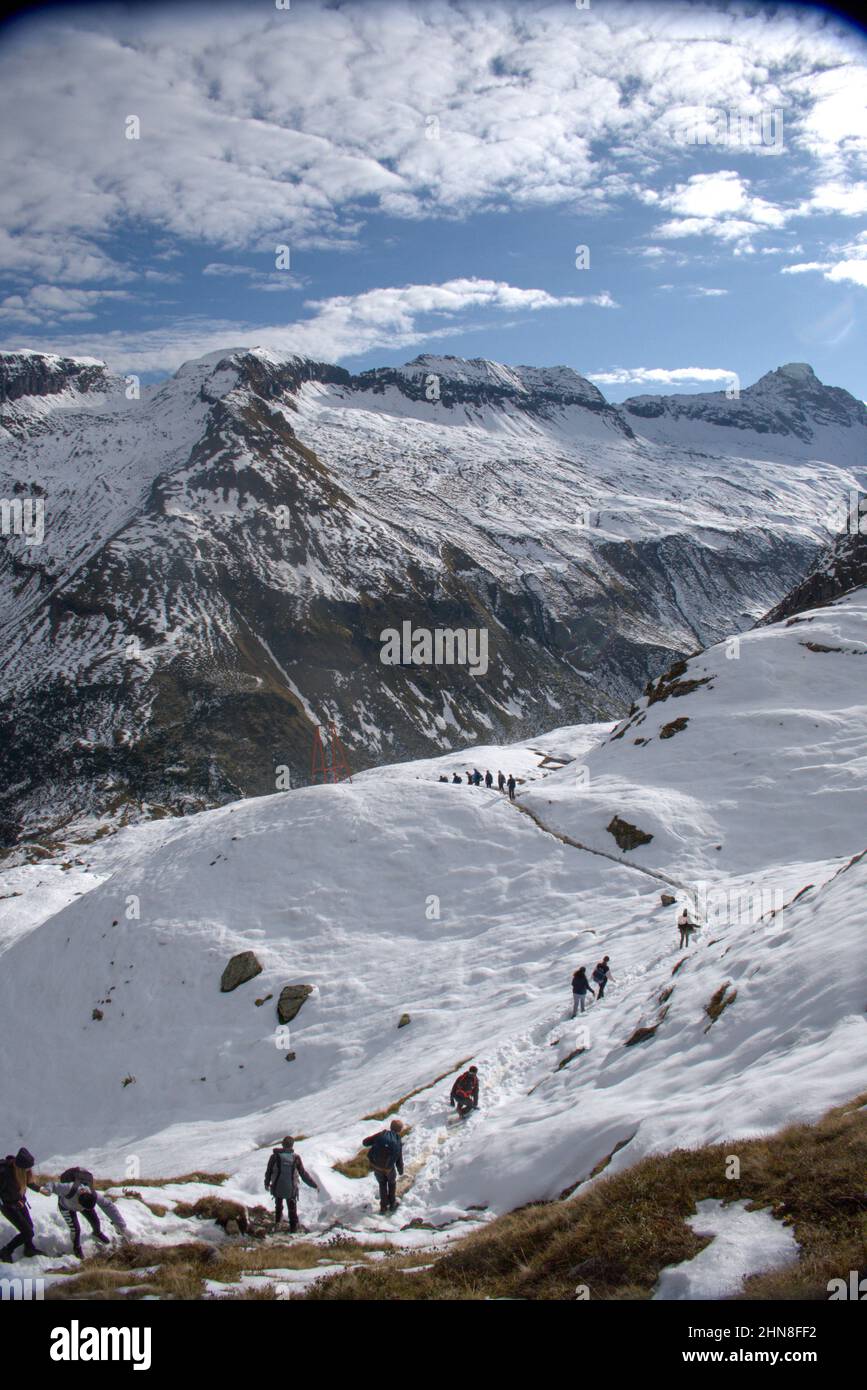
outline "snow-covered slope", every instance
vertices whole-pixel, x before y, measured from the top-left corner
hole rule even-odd
[[[659,419],[610,406],[591,383],[567,367],[534,368],[432,356],[358,375],[306,359],[236,349],[188,363],[170,380],[140,392],[89,361],[0,353],[0,496],[44,506],[44,539],[5,534],[0,549],[0,634],[5,660],[0,706],[1,761],[0,832],[8,845],[89,809],[136,816],[144,805],[177,811],[276,789],[276,768],[289,767],[294,785],[309,778],[312,726],[334,718],[355,767],[529,734],[542,726],[616,717],[643,685],[676,657],[754,621],[801,577],[825,532],[827,513],[862,480],[867,427],[862,406],[813,378],[803,399],[775,388],[760,431],[721,427],[702,409],[686,421],[664,408],[674,434],[655,437]],[[408,622],[422,630],[484,630],[488,639],[488,667],[383,665],[380,633]]]
[[[483,1205],[489,1214],[572,1187],[617,1147],[609,1172],[653,1151],[764,1132],[819,1113],[863,1089],[865,931],[867,735],[867,594],[862,588],[817,611],[746,633],[736,659],[717,647],[700,655],[641,702],[630,726],[563,729],[525,745],[372,770],[350,785],[304,789],[138,827],[68,853],[68,905],[40,898],[43,864],[7,870],[1,885],[9,921],[0,976],[0,1079],[9,1148],[26,1141],[45,1169],[76,1160],[119,1177],[133,1155],[144,1176],[173,1177],[192,1169],[231,1172],[227,1193],[260,1201],[264,1150],[286,1130],[307,1135],[302,1148],[325,1190],[303,1197],[310,1224],[365,1226],[371,1186],[334,1172],[376,1124],[369,1116],[423,1087],[402,1104],[410,1181],[399,1219],[452,1223]],[[471,1055],[481,1071],[482,1110],[463,1126],[449,1125],[446,1074]],[[583,1019],[569,1020],[569,976],[608,953],[615,982]],[[520,775],[518,804],[495,792],[435,780],[470,765]],[[661,905],[660,892],[697,899],[707,924],[688,950],[678,950],[674,907]],[[230,955],[254,950],[263,972],[227,995],[218,986]],[[278,1025],[275,1003],[284,984],[314,988],[286,1035]],[[641,849],[621,851],[606,828],[614,814],[654,835]],[[687,727],[662,738],[664,726],[683,716]]]

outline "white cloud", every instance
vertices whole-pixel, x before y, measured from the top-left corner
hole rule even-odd
[[[672,369],[638,367],[634,368],[617,367],[603,372],[587,373],[589,380],[607,385],[661,385],[706,384],[718,382],[730,383],[736,374],[730,369],[688,367]]]
[[[733,8],[615,3],[583,12],[565,3],[533,6],[497,0],[484,4],[423,3],[316,4],[312,2],[283,11],[263,6],[164,7],[74,11],[21,21],[0,54],[0,86],[7,166],[16,174],[0,187],[0,223],[18,229],[24,250],[6,256],[52,280],[124,274],[100,246],[107,232],[146,225],[209,247],[272,249],[276,237],[298,246],[352,246],[371,208],[399,217],[460,216],[474,209],[571,204],[590,212],[629,191],[628,169],[646,179],[672,152],[672,133],[683,112],[708,102],[729,112],[786,108],[787,130],[823,169],[846,184],[843,167],[859,146],[847,113],[863,99],[863,61],[854,37],[824,17],[785,10],[745,18]],[[660,235],[671,237],[697,230],[727,239],[781,223],[784,214],[731,173],[695,176],[669,196],[674,216]],[[140,118],[141,139],[125,139],[126,116]]]
[[[436,284],[378,288],[353,296],[336,296],[305,304],[310,316],[290,324],[250,326],[229,321],[184,320],[167,328],[138,333],[120,332],[53,340],[43,348],[73,355],[103,356],[118,371],[161,371],[178,367],[184,360],[224,349],[227,345],[268,347],[280,353],[295,353],[330,362],[350,358],[376,348],[394,349],[416,345],[442,336],[475,331],[479,325],[471,316],[476,313],[533,313],[550,308],[618,307],[608,292],[587,296],[554,296],[543,290],[518,288],[503,282],[466,278]]]
[[[757,233],[770,229],[781,228],[796,212],[796,208],[785,208],[751,192],[750,182],[732,169],[706,174],[697,174],[661,193],[645,194],[645,201],[675,215],[655,229],[655,235],[664,239],[708,235],[727,241],[749,242]]]
[[[112,290],[86,290],[65,288],[60,286],[40,284],[33,287],[25,293],[6,296],[0,303],[0,319],[32,324],[45,324],[95,318],[94,309],[103,301],[125,299],[130,297],[126,291]]]

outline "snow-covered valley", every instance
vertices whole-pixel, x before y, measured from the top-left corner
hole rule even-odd
[[[252,1206],[266,1200],[261,1181],[269,1148],[291,1131],[321,1192],[302,1191],[302,1220],[324,1240],[336,1230],[399,1244],[437,1243],[522,1204],[582,1192],[598,1164],[615,1174],[650,1154],[770,1133],[794,1121],[812,1120],[865,1089],[865,845],[867,597],[863,588],[700,653],[654,684],[621,724],[567,727],[525,742],[377,768],[337,786],[310,787],[138,826],[66,848],[61,860],[7,867],[0,879],[0,1018],[16,1049],[0,1051],[7,1145],[28,1144],[43,1172],[81,1162],[122,1189],[155,1179],[164,1217],[132,1198],[118,1199],[133,1236],[153,1242],[195,1238],[203,1223],[173,1216],[173,1205],[210,1189],[169,1182],[188,1172],[228,1173],[220,1195]],[[401,1208],[392,1220],[373,1215],[373,1183],[338,1173],[390,1106],[409,1127]],[[570,974],[609,954],[613,979],[603,1000],[571,1020]],[[481,1110],[462,1125],[450,1120],[447,1089],[467,1058],[480,1068]],[[54,1202],[31,1199],[47,1270],[65,1243]],[[227,994],[219,990],[225,964],[241,951],[254,951],[262,972]],[[465,782],[473,767],[516,774],[518,800]],[[287,983],[313,987],[289,1028],[278,1021],[275,1003]],[[694,904],[703,928],[684,951],[674,921],[683,902]],[[622,851],[611,829],[615,818],[653,838]]]

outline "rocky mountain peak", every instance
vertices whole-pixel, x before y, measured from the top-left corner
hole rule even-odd
[[[111,377],[104,362],[90,357],[68,357],[26,350],[0,351],[0,406],[26,397],[55,395],[65,391],[82,393],[105,390],[111,385]]]

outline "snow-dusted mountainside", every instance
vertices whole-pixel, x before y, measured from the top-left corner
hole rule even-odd
[[[541,727],[618,716],[647,681],[684,653],[755,621],[800,578],[825,535],[827,513],[864,480],[864,407],[811,377],[801,398],[803,369],[785,368],[744,394],[775,403],[754,431],[664,412],[669,434],[658,435],[660,417],[613,407],[577,372],[430,356],[363,373],[259,350],[234,350],[186,364],[173,378],[139,393],[91,360],[0,353],[0,495],[6,502],[0,560],[0,634],[5,658],[0,703],[0,827],[5,844],[52,829],[83,811],[135,816],[143,806],[174,812],[275,790],[277,768],[289,767],[294,784],[308,780],[313,725],[334,719],[354,767],[528,734]],[[380,633],[407,623],[416,629],[486,631],[488,667],[382,664]],[[44,537],[15,533],[15,504],[42,512]]]
[[[421,1220],[450,1229],[579,1185],[616,1149],[608,1173],[652,1152],[763,1133],[821,1113],[863,1090],[867,759],[867,591],[862,587],[791,621],[761,626],[697,655],[656,682],[621,724],[559,729],[530,743],[369,770],[350,785],[311,787],[144,825],[66,851],[67,860],[7,869],[0,878],[1,1019],[0,1078],[9,1148],[26,1141],[45,1171],[79,1160],[106,1176],[174,1177],[191,1170],[230,1173],[223,1195],[257,1203],[268,1146],[286,1131],[304,1134],[303,1151],[323,1190],[302,1196],[308,1226],[372,1230],[371,1185],[336,1172],[391,1104],[409,1125],[406,1189],[397,1225]],[[448,1124],[448,1080],[469,1056],[481,1071],[482,1110],[463,1126]],[[609,954],[614,982],[583,1018],[569,1020],[570,975]],[[522,778],[516,806],[496,792],[436,780],[468,765],[515,771]],[[134,1234],[177,1240],[182,1224],[120,1199]],[[262,972],[227,994],[219,988],[229,957],[253,950]],[[312,987],[288,1034],[279,1024],[275,1005],[285,984]],[[674,917],[685,900],[695,903],[704,927],[687,950],[678,948]],[[47,1198],[33,1203],[46,1248],[59,1251],[62,1230]],[[616,820],[653,837],[634,849],[620,849]],[[188,1192],[166,1188],[168,1205]]]

